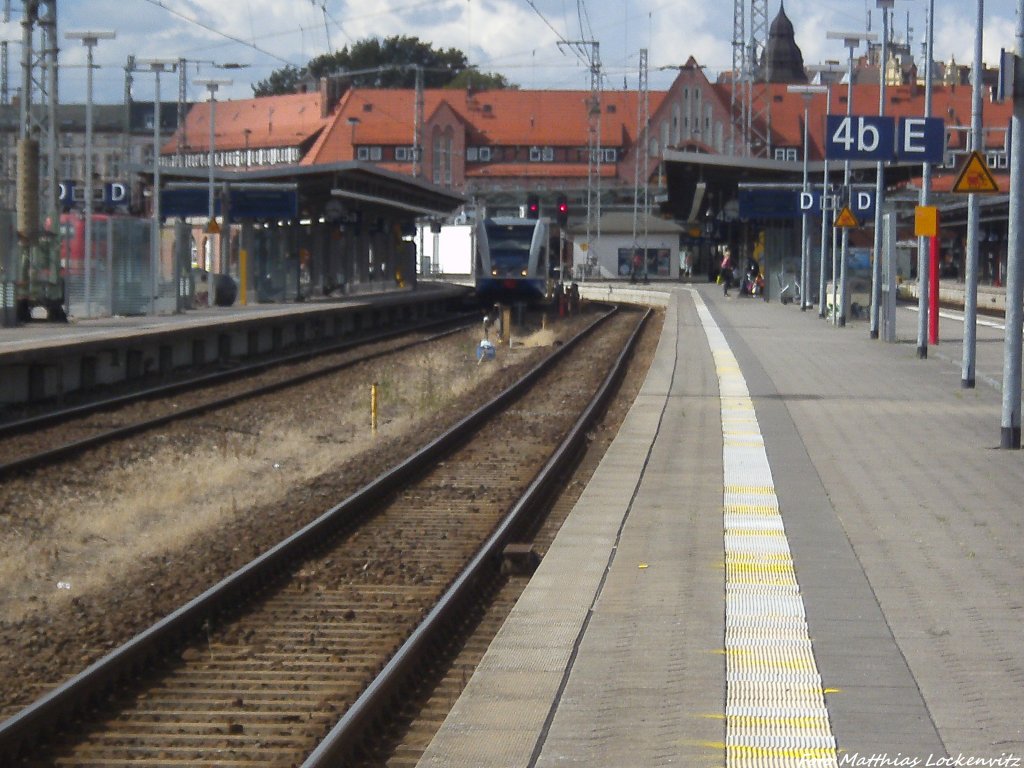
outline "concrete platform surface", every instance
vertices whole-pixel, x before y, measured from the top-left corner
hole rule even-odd
[[[916,358],[916,314],[899,310],[896,344],[869,339],[866,322],[834,328],[812,311],[723,294],[712,285],[649,288],[667,299],[666,320],[654,365],[622,429],[528,587],[422,760],[420,766],[659,766],[1021,765],[1024,760],[1024,559],[1021,504],[1024,453],[999,450],[1003,330],[997,322],[978,327],[977,388],[960,389],[961,323],[953,313],[940,320],[940,343],[924,361]]]

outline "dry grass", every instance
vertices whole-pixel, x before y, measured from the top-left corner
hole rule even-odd
[[[35,501],[36,515],[20,516],[34,521],[34,526],[6,531],[0,544],[0,581],[6,585],[0,600],[0,620],[16,621],[29,611],[54,609],[76,595],[99,591],[138,559],[178,551],[189,541],[224,528],[236,516],[252,508],[284,499],[291,490],[325,474],[373,447],[374,441],[414,431],[421,418],[432,415],[515,357],[515,351],[502,350],[494,363],[477,365],[474,354],[476,337],[469,333],[440,352],[416,352],[355,369],[329,387],[314,383],[291,393],[292,408],[248,431],[221,429],[213,417],[194,429],[203,437],[191,452],[184,454],[169,441],[149,453],[147,458],[97,475],[87,488],[64,486],[57,496]],[[376,438],[370,431],[370,384],[379,384],[379,426]],[[554,342],[554,333],[543,331],[529,338],[531,347]]]

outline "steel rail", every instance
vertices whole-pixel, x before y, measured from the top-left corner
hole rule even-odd
[[[495,413],[513,402],[539,378],[617,311],[613,309],[598,318],[509,387],[414,453],[293,534],[153,625],[0,724],[0,754],[14,758],[28,753],[32,746],[107,694],[115,686],[154,659],[170,653],[204,625],[208,619],[233,609],[250,596],[273,585],[301,558],[321,547],[325,540],[354,521],[405,483],[416,477],[461,444]]]
[[[118,439],[122,439],[181,420],[224,408],[242,401],[299,385],[320,377],[334,373],[359,363],[366,362],[459,332],[467,326],[461,326],[386,350],[375,352],[356,359],[338,363],[291,377],[280,381],[258,386],[242,392],[113,429],[50,449],[22,457],[0,464],[0,480],[8,477],[76,454],[89,449]],[[348,342],[344,349],[352,348],[398,336],[408,333],[408,329],[357,342]],[[147,398],[143,396],[136,397],[127,396],[124,404]],[[279,361],[271,364],[258,364],[262,366],[275,367],[284,361]],[[299,359],[310,359],[317,355],[306,355],[295,356]],[[173,391],[162,394],[172,394],[176,385],[166,385]],[[150,398],[155,390],[146,390]],[[216,378],[220,374],[213,374],[210,378]]]
[[[486,581],[499,566],[503,549],[522,530],[532,522],[536,510],[553,491],[556,483],[575,462],[585,445],[587,432],[606,406],[625,370],[641,331],[653,312],[648,309],[593,398],[565,438],[497,528],[432,609],[376,677],[350,707],[313,753],[302,763],[300,768],[332,768],[345,762],[358,749],[369,727],[378,720],[418,664],[423,651],[458,615],[477,590],[477,585]]]

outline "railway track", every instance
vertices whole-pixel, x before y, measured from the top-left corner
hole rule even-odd
[[[575,419],[585,409],[592,419],[600,405],[590,402],[596,388],[608,397],[614,378],[592,364],[609,344],[620,347],[637,333],[635,317],[620,314],[572,343],[501,397],[462,420],[455,428],[235,574],[0,726],[0,753],[21,755],[21,766],[232,765],[242,766],[329,765],[356,749],[388,703],[403,691],[421,655],[437,645],[435,625],[464,620],[468,593],[495,582],[500,550],[535,522],[527,516],[586,440],[586,424]],[[54,735],[55,723],[81,722]],[[567,433],[572,441],[555,449]],[[105,714],[85,717],[94,708]]]
[[[379,738],[375,738],[353,759],[346,762],[347,768],[414,768],[465,687],[495,636],[529,582],[529,575],[510,569],[500,582],[478,616],[467,619],[468,629],[465,637],[457,636],[448,647],[447,658],[442,654],[430,673],[423,675],[419,684],[389,719]],[[630,367],[622,383],[623,392],[610,404],[601,428],[590,432],[586,449],[570,477],[547,512],[538,530],[532,535],[530,549],[541,556],[548,551],[556,535],[601,461],[632,401],[642,384],[647,367]]]
[[[275,359],[202,375],[0,425],[0,480],[17,473],[48,465],[92,448],[161,427],[173,422],[195,417],[335,373],[345,368],[420,345],[458,332],[469,326],[466,317],[452,328],[453,319],[442,320],[425,327],[398,329]]]

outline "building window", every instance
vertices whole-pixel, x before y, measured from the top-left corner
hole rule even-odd
[[[776,147],[773,156],[776,161],[785,161],[794,162],[798,160],[798,150],[794,147]]]
[[[987,154],[986,159],[988,166],[993,169],[1006,169],[1008,166],[1008,161],[1007,154],[1002,152],[993,152]]]
[[[535,146],[530,148],[529,153],[529,158],[530,162],[540,162],[542,153],[541,152],[541,148]]]
[[[467,147],[466,152],[466,158],[467,162],[477,162],[479,159],[479,148],[475,147]]]
[[[395,147],[394,154],[395,160],[399,162],[409,162],[412,158],[412,150],[408,147],[400,146],[402,147]]]
[[[433,152],[432,159],[432,176],[435,184],[451,187],[452,179],[452,158],[454,146],[454,137],[453,130],[449,127],[442,131],[435,131],[432,141]]]
[[[602,158],[603,162],[614,163],[617,161],[617,148],[603,148],[603,156]]]

